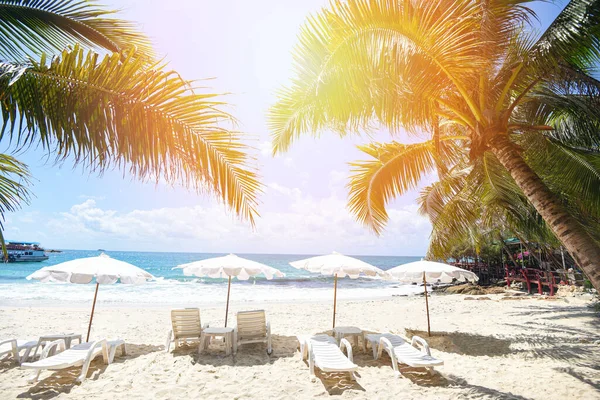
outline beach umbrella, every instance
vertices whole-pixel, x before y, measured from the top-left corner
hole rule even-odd
[[[479,280],[478,276],[473,272],[443,263],[422,260],[401,265],[388,270],[387,272],[393,280],[409,283],[423,282],[426,306],[428,330],[428,334],[430,337],[430,322],[428,302],[427,281],[443,283],[452,283],[454,280],[475,282]]]
[[[95,279],[96,285],[86,341],[89,341],[90,332],[94,313],[98,290],[100,284],[113,284],[119,281],[126,284],[142,284],[154,278],[151,274],[140,268],[126,262],[114,259],[103,253],[98,256],[77,259],[46,267],[34,272],[25,279],[29,280],[34,279],[43,282],[59,282],[83,284],[89,283]]]
[[[348,276],[352,279],[355,279],[362,275],[372,277],[387,277],[386,272],[370,264],[358,259],[333,252],[332,254],[313,257],[289,263],[295,268],[300,269],[329,276],[334,275],[333,323],[333,328],[335,328],[336,307],[337,299],[337,279]]]
[[[183,269],[184,276],[196,276],[200,277],[207,276],[211,278],[228,278],[227,301],[225,319],[225,327],[227,326],[227,322],[231,282],[232,277],[236,277],[239,280],[247,280],[252,277],[262,274],[269,280],[275,277],[283,277],[286,275],[277,269],[264,264],[237,256],[233,254],[229,255],[201,260],[190,263],[179,265],[175,268]]]

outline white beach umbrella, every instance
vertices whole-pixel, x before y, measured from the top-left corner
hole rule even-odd
[[[46,267],[36,271],[27,277],[28,280],[34,279],[43,282],[59,282],[83,284],[89,283],[95,278],[96,285],[86,342],[88,341],[90,333],[99,285],[100,284],[113,284],[119,281],[126,284],[142,284],[154,278],[151,274],[140,268],[126,262],[114,259],[103,253],[98,256],[77,259]]]
[[[428,330],[428,334],[430,337],[430,322],[428,302],[427,283],[427,279],[431,282],[450,283],[455,279],[459,281],[466,281],[475,282],[479,280],[478,276],[473,272],[443,263],[422,260],[420,261],[404,264],[393,268],[387,271],[393,280],[410,283],[423,282],[426,305]]]
[[[334,291],[333,314],[333,328],[335,328],[336,307],[337,299],[337,281],[338,277],[342,278],[347,276],[354,280],[362,275],[364,276],[375,277],[377,276],[387,278],[386,272],[370,264],[358,259],[333,252],[332,254],[314,257],[293,262],[289,264],[295,268],[306,270],[310,272],[319,273],[323,275],[334,275]]]
[[[247,280],[252,277],[262,274],[269,280],[275,277],[283,277],[286,275],[277,269],[264,264],[237,256],[233,254],[225,256],[196,261],[191,263],[183,264],[176,267],[182,269],[185,276],[199,276],[197,277],[207,276],[211,278],[228,278],[228,282],[227,301],[225,319],[225,327],[227,326],[227,322],[231,282],[231,278],[235,277],[239,280]]]

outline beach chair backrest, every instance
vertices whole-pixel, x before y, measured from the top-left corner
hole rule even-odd
[[[239,340],[245,340],[255,338],[264,338],[266,335],[266,318],[264,310],[255,310],[253,311],[245,311],[237,313],[237,327]]]
[[[177,309],[171,310],[171,319],[173,331],[173,335],[175,339],[194,338],[200,337],[202,329],[201,330],[200,311],[198,308],[187,308],[185,309]]]

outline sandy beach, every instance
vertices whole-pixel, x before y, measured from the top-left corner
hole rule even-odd
[[[274,353],[269,357],[261,344],[241,346],[235,358],[225,356],[222,348],[215,344],[198,359],[195,346],[185,347],[168,354],[163,347],[169,326],[169,308],[97,308],[92,337],[122,338],[127,342],[129,355],[106,367],[99,358],[93,363],[86,381],[79,385],[74,383],[80,369],[76,368],[62,372],[44,372],[37,384],[28,384],[25,379],[32,373],[7,362],[1,363],[0,390],[1,398],[64,399],[96,398],[101,399],[195,398],[236,399],[337,397],[359,399],[409,398],[516,399],[590,399],[600,397],[600,337],[598,316],[589,308],[590,296],[547,299],[536,297],[503,299],[504,295],[488,295],[489,300],[468,300],[462,295],[437,295],[430,302],[433,337],[429,339],[434,356],[441,358],[446,362],[433,377],[419,370],[407,372],[395,378],[388,355],[375,362],[370,353],[355,349],[355,361],[360,367],[358,381],[352,382],[347,376],[317,372],[317,379],[311,381],[307,364],[300,359],[295,334],[324,332],[331,325],[331,305],[325,302],[313,303],[264,305],[272,325]],[[354,325],[370,331],[389,331],[405,335],[426,328],[423,297],[415,296],[373,301],[339,303],[338,325]],[[89,314],[86,308],[0,308],[0,337],[36,338],[40,333],[72,331],[85,333]],[[223,325],[223,308],[202,308],[202,322]],[[232,312],[249,308],[243,302],[233,303]]]

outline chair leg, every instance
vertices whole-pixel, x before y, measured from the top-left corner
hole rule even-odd
[[[167,340],[165,346],[166,352],[168,353],[170,349],[171,342],[173,339],[173,333],[171,329],[168,333],[167,338]]]
[[[269,334],[267,338],[267,352],[270,356],[271,355],[273,351],[272,348],[272,344],[271,335]]]
[[[200,342],[198,346],[198,356],[200,356],[202,352],[205,348],[206,335],[203,333],[202,333],[200,338]]]
[[[37,372],[29,378],[27,380],[28,383],[33,383],[38,381],[41,370],[37,370]]]
[[[224,341],[225,346],[225,350],[226,356],[230,355],[232,351],[232,342],[230,334],[225,334]]]
[[[29,359],[30,353],[32,349],[33,348],[29,347],[25,349],[25,352],[22,357],[17,357],[16,360],[19,364],[21,364]]]

